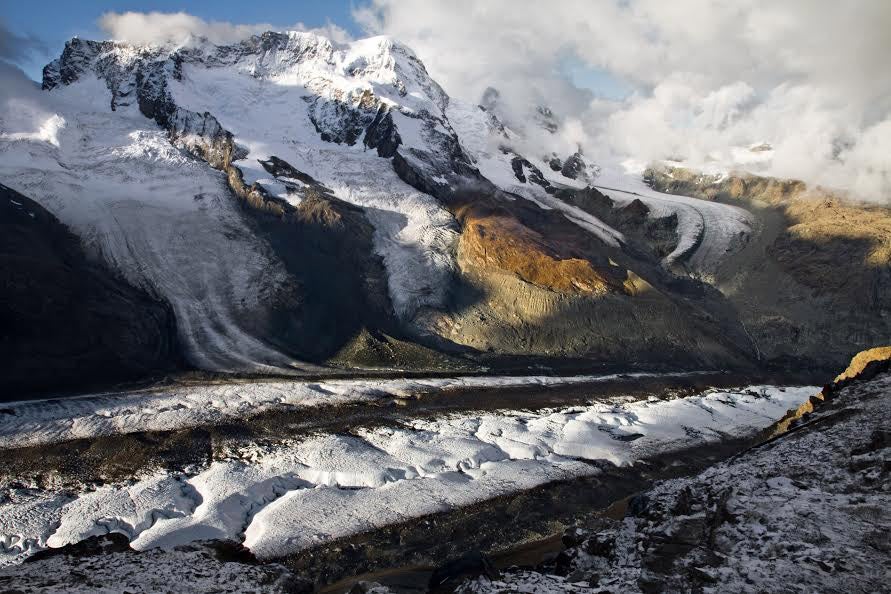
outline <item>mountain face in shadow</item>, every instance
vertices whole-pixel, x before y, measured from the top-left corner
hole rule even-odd
[[[101,263],[88,259],[77,238],[53,216],[38,204],[4,185],[0,185],[0,325],[2,331],[0,338],[0,392],[12,398],[21,393],[83,388],[138,378],[176,368],[179,360],[175,320],[169,305],[145,291],[131,285]]]

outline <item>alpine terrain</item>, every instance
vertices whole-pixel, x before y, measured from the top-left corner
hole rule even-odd
[[[888,584],[888,427],[881,424],[889,392],[886,351],[869,355],[869,372],[819,391],[856,353],[891,342],[891,211],[830,189],[737,171],[706,173],[670,160],[635,169],[595,160],[582,149],[559,155],[534,140],[563,130],[567,115],[540,104],[523,120],[505,107],[505,92],[490,87],[476,105],[449,96],[409,47],[385,35],[341,43],[312,32],[268,32],[225,44],[194,36],[181,45],[71,39],[36,84],[24,79],[0,87],[0,566],[2,591],[167,591],[222,591],[454,591],[474,592],[774,590],[781,581],[840,591],[879,591]],[[828,518],[822,527],[781,518],[777,500],[800,502],[787,512]],[[848,487],[827,488],[827,464]]]

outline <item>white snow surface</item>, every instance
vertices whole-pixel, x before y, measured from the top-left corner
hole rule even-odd
[[[537,571],[510,569],[494,580],[483,577],[466,581],[455,592],[486,594],[508,592],[647,592],[656,589],[667,592],[885,592],[891,576],[887,545],[891,528],[889,464],[891,450],[887,437],[889,430],[888,407],[891,400],[891,375],[885,374],[868,381],[859,381],[834,393],[832,399],[808,416],[806,420],[778,438],[706,469],[700,475],[660,481],[645,493],[645,510],[616,521],[576,527],[576,538],[581,544],[563,552],[565,578],[548,574],[554,567],[545,565]]]
[[[653,216],[660,217],[675,213],[678,218],[678,232],[681,238],[674,251],[666,256],[663,261],[667,267],[681,261],[692,272],[705,278],[714,274],[726,257],[738,251],[756,231],[756,218],[745,209],[727,204],[657,192],[645,184],[641,175],[643,168],[642,164],[629,161],[622,164],[604,164],[594,185],[622,206],[638,198],[650,208]]]
[[[102,487],[67,497],[37,489],[13,489],[10,500],[0,504],[2,563],[16,563],[37,550],[79,541],[97,533],[120,532],[131,538],[133,548],[171,547],[200,539],[227,538],[243,543],[262,559],[275,558],[346,536],[433,513],[445,511],[557,480],[596,474],[604,463],[628,465],[651,456],[753,433],[769,425],[819,390],[815,387],[752,386],[744,389],[711,391],[687,398],[587,405],[534,411],[465,412],[431,419],[396,421],[390,426],[357,427],[349,434],[319,434],[243,452],[241,458],[216,461],[197,475],[155,472],[128,485]]]

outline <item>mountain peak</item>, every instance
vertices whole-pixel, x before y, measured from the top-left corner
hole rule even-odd
[[[148,64],[156,64],[155,69],[168,62],[178,77],[184,64],[209,68],[229,67],[248,74],[254,78],[275,80],[286,84],[301,83],[317,89],[322,86],[331,87],[333,93],[359,96],[369,92],[392,104],[399,104],[410,110],[441,115],[449,100],[440,86],[431,79],[424,65],[409,47],[387,36],[376,36],[345,43],[338,43],[316,33],[301,31],[268,31],[231,44],[214,44],[205,38],[195,37],[179,44],[137,45],[119,41],[97,41],[75,38],[67,42],[61,56],[44,68],[43,88],[50,89],[75,81],[87,71],[92,71],[113,89]]]

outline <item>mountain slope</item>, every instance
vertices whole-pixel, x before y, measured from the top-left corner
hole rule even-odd
[[[891,242],[891,210],[878,206],[852,202],[829,190],[809,187],[801,181],[767,178],[744,173],[709,175],[678,167],[663,166],[649,169],[645,177],[654,188],[692,197],[699,202],[722,201],[749,207],[762,220],[758,241],[752,242],[716,274],[712,281],[731,300],[764,357],[797,365],[803,359],[843,363],[852,353],[886,342],[891,334]]]
[[[113,272],[86,257],[76,237],[38,204],[0,183],[0,286],[3,290],[0,305],[0,357],[4,366],[0,389],[7,393],[36,390],[67,389],[71,384],[96,385],[95,378],[102,377],[105,382],[137,379],[153,371],[174,369],[179,365],[174,315],[169,306],[145,291],[131,286]]]
[[[755,365],[759,354],[728,297],[706,282],[758,233],[757,222],[744,208],[672,197],[647,189],[639,179],[602,172],[578,152],[564,156],[537,150],[525,131],[536,125],[551,133],[558,129],[559,119],[544,107],[518,132],[499,120],[492,97],[486,109],[450,99],[409,49],[383,36],[339,45],[311,33],[267,33],[221,47],[200,39],[178,48],[73,39],[44,72],[43,90],[7,91],[6,106],[28,104],[28,113],[5,108],[0,125],[0,179],[50,210],[80,236],[91,256],[105,260],[136,286],[149,290],[171,304],[185,360],[198,369],[250,372],[317,371],[335,361],[338,366],[367,365],[382,344],[399,345],[405,365],[440,366],[435,350],[485,365],[522,365],[542,359],[591,361],[626,366],[722,367]]]

